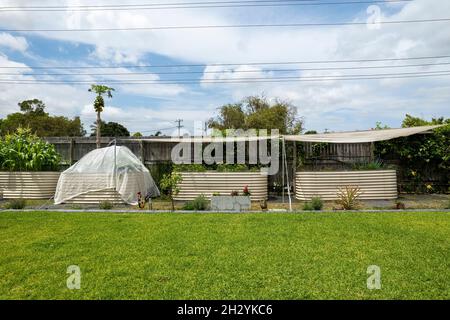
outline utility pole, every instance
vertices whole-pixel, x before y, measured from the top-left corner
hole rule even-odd
[[[181,137],[181,133],[180,129],[185,126],[181,125],[181,124],[183,121],[183,119],[178,119],[174,121],[177,123],[178,133],[178,137]]]
[[[207,135],[208,125],[207,121],[205,121],[204,126],[204,135],[206,138]]]

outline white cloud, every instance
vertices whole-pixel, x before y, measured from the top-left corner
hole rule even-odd
[[[90,57],[99,64],[118,63],[138,64],[149,53],[158,54],[183,61],[206,63],[236,63],[274,61],[337,60],[444,55],[450,53],[450,35],[446,23],[433,23],[382,25],[379,30],[370,30],[364,26],[258,29],[222,29],[149,31],[40,33],[42,37],[88,44],[96,46]],[[429,115],[439,114],[450,116],[448,107],[449,97],[444,93],[449,84],[449,77],[435,78],[312,82],[215,84],[207,83],[209,79],[235,79],[241,77],[266,77],[272,75],[268,70],[246,65],[230,68],[208,66],[205,71],[223,71],[223,74],[205,73],[198,93],[182,85],[120,85],[120,91],[132,95],[168,99],[158,105],[139,108],[131,107],[127,103],[119,109],[121,113],[110,115],[116,119],[124,118],[131,127],[144,128],[150,123],[157,126],[177,117],[188,119],[206,118],[212,115],[214,108],[224,103],[240,100],[243,96],[264,93],[268,96],[289,99],[299,106],[299,113],[306,118],[307,126],[321,130],[325,127],[332,129],[351,129],[368,127],[378,120],[390,121],[392,125],[398,125],[405,112]],[[60,28],[81,26],[85,28],[132,27],[180,25],[225,25],[229,24],[308,21],[313,22],[322,18],[290,13],[284,10],[260,10],[257,15],[251,10],[236,15],[237,10],[202,10],[133,11],[91,12],[75,15],[69,12],[51,13],[54,19],[48,19],[48,13],[38,13],[28,14],[20,12],[1,17],[0,26],[11,28]],[[415,0],[404,4],[390,4],[400,12],[392,14],[382,11],[383,18],[391,21],[438,18],[445,17],[444,13],[450,12],[450,0]],[[73,96],[70,105],[88,105],[91,97],[83,98],[86,94],[76,87],[62,86],[59,93],[50,86],[45,91],[35,88],[28,91],[44,95],[56,105],[67,98],[66,92]],[[330,71],[304,71],[303,75],[355,74],[397,72],[407,72],[423,69],[400,68],[396,69],[342,71],[334,73]],[[6,96],[19,96],[23,94],[23,87],[8,86]],[[363,11],[354,17],[354,21],[365,21],[367,12]],[[305,67],[335,67],[343,64],[313,64]],[[67,108],[67,112],[81,112],[82,107]],[[147,79],[159,79],[156,74],[141,76]],[[431,70],[450,69],[446,66],[426,69]],[[244,70],[255,71],[246,73],[235,72]],[[19,1],[9,1],[11,5]],[[126,0],[121,3],[134,3]],[[389,64],[384,62],[372,65]]]
[[[183,113],[183,119],[185,122],[186,130],[193,131],[192,125],[196,121],[204,121],[208,119],[205,116],[205,111],[195,106],[169,106],[164,108],[132,107],[123,108],[109,105],[107,105],[104,110],[101,116],[103,121],[119,122],[129,129],[130,132],[140,132],[146,135],[154,134],[157,130],[162,129],[173,128],[166,130],[162,130],[163,134],[170,135],[175,131],[174,115]],[[81,118],[86,128],[89,132],[89,126],[95,122],[96,116],[93,105],[89,104],[84,106],[81,112]],[[212,110],[208,110],[206,114],[212,114]]]
[[[119,50],[109,47],[100,44],[96,46],[95,51],[91,53],[91,58],[95,59],[99,59],[103,61],[109,61],[113,62],[117,64],[130,63],[138,63],[141,55],[133,50],[125,51],[127,50]]]
[[[90,94],[83,88],[75,86],[65,85],[39,84],[15,84],[14,82],[18,80],[32,80],[35,78],[24,74],[32,70],[26,64],[10,60],[5,56],[0,53],[0,66],[5,67],[18,67],[19,69],[3,69],[2,73],[7,70],[11,73],[17,73],[17,75],[1,75],[0,86],[0,92],[3,92],[0,96],[0,117],[3,117],[12,112],[18,112],[18,108],[17,103],[24,100],[36,98],[45,102],[47,107],[47,111],[52,114],[70,116],[68,117],[79,115],[82,105],[91,99]]]
[[[5,47],[14,50],[22,52],[26,51],[28,47],[28,43],[26,39],[23,37],[15,37],[8,33],[3,32],[1,33],[0,34],[0,47]]]

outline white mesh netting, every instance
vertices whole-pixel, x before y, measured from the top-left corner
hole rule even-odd
[[[148,195],[152,197],[159,196],[160,192],[151,176],[149,171],[142,163],[128,148],[121,146],[112,146],[104,148],[97,149],[88,153],[75,164],[61,174],[57,186],[55,196],[55,204],[60,204],[73,198],[86,193],[110,189],[115,189],[120,195],[124,202],[135,205],[137,202],[137,193],[141,192],[143,196]]]

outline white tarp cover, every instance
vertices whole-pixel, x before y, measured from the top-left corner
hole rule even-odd
[[[75,164],[61,174],[57,186],[55,196],[55,204],[60,204],[79,195],[94,191],[99,191],[107,189],[115,189],[126,203],[135,205],[137,202],[137,193],[141,192],[143,196],[149,195],[153,197],[159,196],[159,191],[147,168],[142,163],[127,147],[121,146],[110,146],[112,147],[101,148],[90,152],[83,157]]]
[[[320,143],[318,142],[335,143],[365,143],[388,140],[401,137],[404,137],[432,130],[442,126],[440,125],[436,125],[432,126],[424,126],[407,128],[391,129],[373,130],[363,131],[345,132],[335,133],[319,134],[297,135],[285,135],[284,137],[286,141],[313,142]]]
[[[432,130],[442,126],[443,125],[435,125],[433,126],[425,126],[406,128],[402,128],[374,130],[343,132],[320,134],[283,135],[276,136],[236,137],[213,137],[209,136],[205,137],[179,137],[147,138],[137,139],[139,140],[151,142],[172,143],[186,142],[187,143],[204,143],[242,141],[254,141],[271,139],[276,138],[283,138],[287,141],[312,142],[343,143],[364,143],[389,140],[396,138],[408,136]],[[122,141],[126,141],[126,139],[119,139]],[[136,139],[131,140],[136,141]]]

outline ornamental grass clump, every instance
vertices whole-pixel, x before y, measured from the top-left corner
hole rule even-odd
[[[339,188],[338,192],[337,193],[338,201],[337,199],[337,204],[341,206],[343,210],[354,210],[358,208],[359,202],[358,204],[358,199],[361,194],[362,193],[360,188],[358,187],[346,186],[343,188]]]
[[[379,170],[383,169],[384,166],[382,161],[380,160],[376,160],[374,161],[363,163],[357,163],[353,165],[353,170],[361,171],[368,170],[370,171],[375,170]]]
[[[9,171],[54,171],[58,169],[61,157],[60,156],[55,149],[54,145],[48,143],[39,138],[28,128],[18,128],[16,132],[6,135],[4,138],[0,139],[0,170]]]

